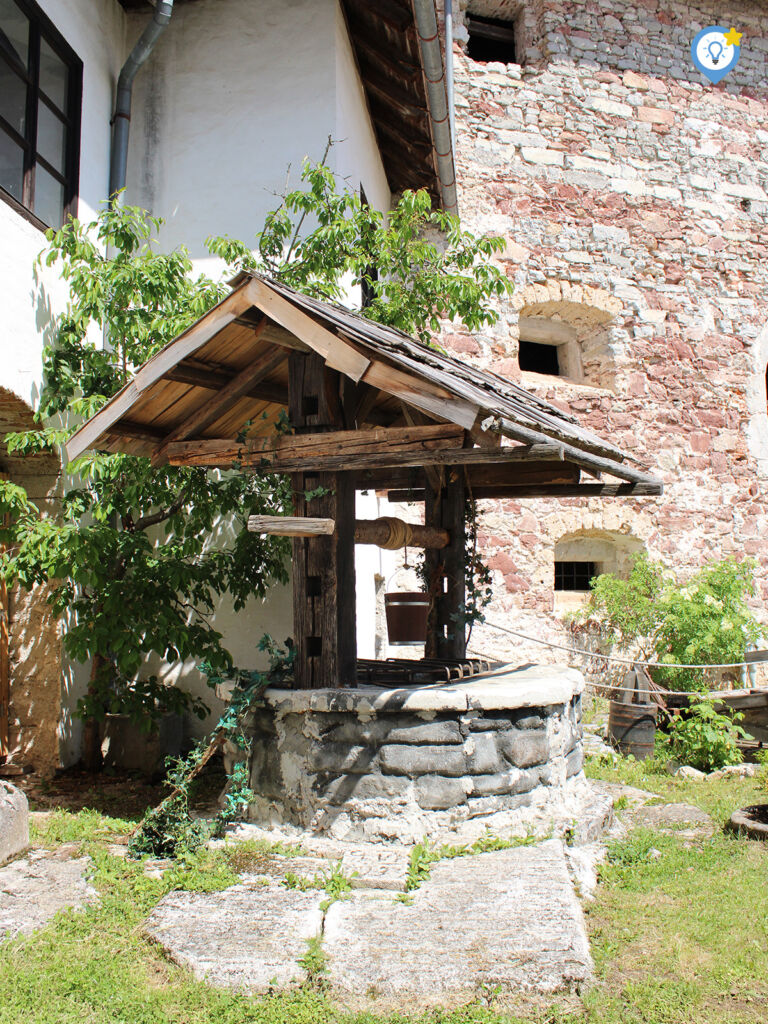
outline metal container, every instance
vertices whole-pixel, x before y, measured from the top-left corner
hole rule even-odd
[[[429,606],[429,596],[423,592],[396,592],[385,594],[385,606],[389,644],[395,646],[422,644],[426,643],[427,621]]]
[[[609,710],[608,739],[623,755],[632,755],[640,761],[653,756],[658,707],[655,703],[630,704],[611,700]]]

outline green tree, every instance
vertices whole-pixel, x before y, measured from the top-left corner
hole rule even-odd
[[[5,579],[28,588],[49,581],[53,611],[65,618],[65,648],[74,659],[92,664],[89,690],[78,711],[87,719],[85,759],[93,768],[99,760],[99,722],[109,710],[129,711],[137,720],[149,722],[157,706],[205,710],[185,694],[141,677],[147,656],[153,652],[172,662],[188,658],[205,662],[215,674],[231,669],[231,658],[210,618],[220,598],[228,593],[240,610],[250,595],[263,596],[273,583],[286,581],[287,541],[248,533],[245,524],[250,513],[277,513],[290,507],[290,490],[286,478],[151,465],[148,460],[124,454],[87,453],[69,467],[72,477],[55,514],[41,515],[16,485],[0,484],[0,514],[10,512],[11,525],[3,538],[12,545],[0,564]],[[502,242],[462,233],[457,220],[432,208],[426,192],[406,193],[386,220],[350,192],[337,192],[333,175],[325,166],[305,164],[301,188],[287,194],[257,236],[255,250],[232,238],[209,238],[210,252],[223,258],[229,271],[254,267],[321,298],[341,299],[343,281],[365,282],[373,301],[364,314],[428,339],[443,318],[458,319],[472,329],[497,319],[490,299],[510,291],[507,279],[491,258]],[[195,276],[187,249],[161,252],[156,239],[162,222],[136,207],[106,208],[92,224],[71,220],[58,233],[50,232],[42,263],[58,267],[70,290],[69,306],[56,323],[55,341],[44,352],[45,386],[39,410],[41,430],[7,437],[8,448],[21,453],[52,449],[67,439],[75,424],[102,407],[128,380],[140,365],[221,299],[228,289],[204,276]]]

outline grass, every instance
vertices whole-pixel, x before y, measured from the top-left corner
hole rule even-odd
[[[170,887],[207,890],[231,884],[239,871],[257,870],[275,851],[262,844],[213,851],[188,860],[160,879],[145,876],[141,866],[109,853],[109,845],[123,842],[133,823],[84,809],[75,815],[58,810],[34,829],[34,843],[52,848],[68,842],[90,855],[95,865],[92,881],[102,901],[79,912],[64,913],[35,936],[3,944],[0,960],[0,1024],[238,1024],[559,1024],[756,1024],[765,1020],[768,999],[768,850],[765,845],[716,833],[711,839],[687,842],[674,833],[637,829],[611,847],[596,900],[585,910],[598,979],[582,996],[547,999],[506,998],[492,988],[480,989],[476,1000],[457,1009],[420,1013],[411,1007],[399,1015],[347,1011],[334,1001],[325,984],[322,947],[306,949],[307,983],[296,991],[254,997],[213,989],[167,960],[161,949],[142,937],[142,922]],[[621,760],[615,767],[591,763],[589,774],[635,786],[671,801],[696,804],[721,821],[736,808],[761,798],[761,781],[736,778],[698,784],[663,776],[636,762]]]

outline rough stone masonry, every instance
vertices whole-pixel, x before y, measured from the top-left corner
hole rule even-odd
[[[516,288],[495,327],[471,336],[448,329],[444,341],[451,350],[524,384],[656,469],[666,485],[663,498],[534,500],[488,503],[481,522],[480,544],[494,574],[496,595],[488,619],[537,636],[563,641],[562,611],[580,598],[553,592],[554,559],[592,561],[600,571],[620,570],[635,551],[645,550],[688,574],[711,558],[753,556],[758,560],[759,614],[768,596],[766,533],[768,306],[768,242],[764,228],[768,202],[768,108],[765,73],[768,50],[768,11],[758,3],[611,2],[604,0],[459,1],[455,90],[460,211],[465,228],[504,236],[503,263]],[[707,83],[690,63],[689,43],[700,28],[712,24],[734,25],[743,35],[739,65],[718,87]],[[516,19],[517,63],[477,63],[466,56],[465,9],[477,15]],[[477,625],[472,647],[500,658],[555,660],[563,656]],[[561,377],[520,370],[518,358],[519,337],[560,344]]]
[[[471,825],[478,836],[486,829],[538,824],[545,831],[572,821],[588,795],[582,770],[581,674],[568,668],[532,666],[458,684],[388,690],[365,686],[354,690],[266,690],[263,707],[254,710],[246,727],[252,736],[251,785],[256,795],[250,809],[251,820],[269,824],[289,823],[341,839],[413,842]]]

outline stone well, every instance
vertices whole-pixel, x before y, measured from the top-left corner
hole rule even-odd
[[[535,828],[539,833],[571,824],[591,795],[582,771],[581,693],[585,682],[579,672],[562,666],[531,666],[505,669],[460,684],[388,689],[365,685],[357,689],[266,690],[263,705],[250,713],[245,729],[252,737],[251,785],[256,795],[250,807],[250,820],[269,826],[292,825],[349,840],[415,840],[450,833],[464,840],[475,838],[487,828]]]

